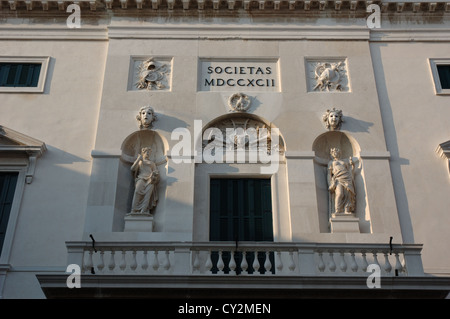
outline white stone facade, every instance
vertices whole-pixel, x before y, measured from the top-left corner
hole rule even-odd
[[[449,97],[435,86],[436,73],[430,61],[450,59],[450,22],[449,3],[381,2],[381,29],[368,29],[366,3],[353,1],[197,2],[152,1],[148,2],[104,1],[97,2],[81,1],[81,28],[67,29],[64,2],[1,2],[0,58],[43,59],[47,62],[42,92],[0,92],[0,171],[18,171],[19,177],[0,261],[0,295],[4,298],[46,298],[44,277],[55,273],[64,274],[71,257],[68,248],[92,241],[137,246],[174,244],[175,251],[187,252],[188,247],[178,243],[204,243],[209,241],[210,177],[265,177],[271,180],[274,243],[285,253],[293,249],[308,251],[307,245],[341,245],[388,245],[391,237],[395,245],[423,245],[418,263],[409,270],[412,274],[423,266],[422,277],[450,275],[450,257],[447,253],[450,198],[449,152],[450,126]],[[196,153],[174,154],[179,138],[172,133],[180,128],[190,132],[190,151],[198,150],[198,134],[222,121],[241,116],[280,131],[282,149],[276,157],[277,171],[261,174],[262,163],[214,163],[196,162]],[[152,212],[150,232],[136,225],[131,232],[125,225],[134,185],[130,169],[138,149],[151,144],[159,173],[157,204]],[[340,146],[344,158],[353,158],[356,207],[351,219],[330,220],[329,195],[326,176],[330,147]],[[147,104],[153,108],[157,119],[149,130],[140,129],[135,119],[139,109]],[[325,112],[334,108],[342,110],[343,121],[339,129],[331,130],[325,126],[322,118]],[[148,76],[144,86],[138,87],[140,63],[149,59],[155,62],[157,72]],[[229,99],[240,92],[243,105]],[[34,147],[35,154],[18,146]],[[295,266],[307,268],[311,265],[295,262]]]

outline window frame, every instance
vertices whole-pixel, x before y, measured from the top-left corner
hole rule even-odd
[[[50,57],[14,57],[6,56],[4,57],[0,57],[0,63],[13,63],[36,64],[41,64],[41,67],[38,82],[36,87],[27,87],[19,86],[15,87],[5,86],[0,86],[0,93],[43,93],[45,89],[45,85],[47,77],[48,69],[49,65]]]
[[[429,61],[432,78],[434,83],[434,88],[436,96],[437,95],[450,95],[450,89],[444,89],[442,88],[440,79],[437,67],[440,65],[450,65],[450,58],[430,58]]]

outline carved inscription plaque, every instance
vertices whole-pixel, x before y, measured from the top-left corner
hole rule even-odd
[[[204,59],[200,61],[200,66],[198,82],[198,87],[199,91],[255,91],[276,92],[280,91],[279,75],[278,60],[226,60]]]

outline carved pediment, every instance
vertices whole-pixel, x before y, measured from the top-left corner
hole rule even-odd
[[[46,147],[45,143],[36,139],[23,134],[6,127],[0,125],[0,152],[25,152],[31,156],[35,156],[39,157],[46,151]]]
[[[25,154],[28,158],[29,162],[27,171],[26,176],[26,181],[28,184],[32,182],[32,180],[34,173],[36,162],[37,157],[39,157],[47,150],[45,143],[36,139],[23,134],[6,127],[0,125],[0,156],[6,153],[13,154]]]

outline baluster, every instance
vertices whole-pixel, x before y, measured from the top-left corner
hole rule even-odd
[[[356,262],[355,255],[354,251],[352,251],[350,252],[351,260],[350,267],[353,272],[357,272],[358,268],[358,266]]]
[[[154,252],[154,257],[151,265],[154,271],[157,271],[159,269],[160,265],[160,263],[158,259],[158,252],[156,249]]]
[[[269,256],[270,252],[268,251],[266,251],[265,254],[265,260],[264,265],[265,271],[265,275],[269,275],[273,274],[271,272],[272,264],[271,264]]]
[[[232,251],[230,252],[231,256],[229,264],[229,268],[230,270],[229,274],[236,274],[235,268],[236,270],[236,264],[235,259],[234,257],[235,253],[236,252]]]
[[[243,251],[242,254],[242,258],[241,265],[240,265],[242,270],[241,274],[248,274],[248,270],[247,272],[248,267],[248,263],[246,259],[246,251]]]
[[[289,264],[288,268],[289,268],[292,273],[295,269],[296,268],[293,256],[293,251],[289,251]]]
[[[88,257],[84,268],[90,272],[93,267],[93,260],[92,256],[93,252],[91,249],[88,254]]]
[[[362,267],[361,267],[364,272],[366,272],[368,267],[368,264],[366,256],[366,252],[364,251],[362,251]]]
[[[132,261],[130,265],[131,270],[134,271],[136,270],[137,266],[137,262],[136,255],[137,253],[135,249],[133,249],[132,254]]]
[[[170,254],[169,250],[166,250],[165,253],[165,260],[163,264],[163,269],[164,267],[165,271],[168,271],[170,269],[171,263],[170,265],[169,252]]]
[[[254,260],[252,266],[254,270],[253,276],[254,275],[259,275],[259,271],[260,265],[258,258],[258,251],[255,251],[254,254]]]
[[[102,249],[100,252],[100,261],[98,265],[97,266],[97,270],[98,268],[99,272],[102,272],[105,266],[104,261],[104,252]]]
[[[110,254],[110,259],[108,265],[108,269],[112,272],[113,272],[116,266],[115,261],[115,251],[112,250]]]
[[[323,259],[323,255],[322,251],[319,251],[318,253],[319,259],[318,268],[320,272],[324,272],[325,268],[325,264]]]
[[[206,270],[211,274],[211,272],[213,265],[211,257],[211,250],[208,250],[207,260],[205,266]]]
[[[219,256],[217,264],[218,272],[219,274],[223,274],[224,264],[224,262],[222,256],[222,250],[218,250],[220,251],[218,252]]]
[[[341,251],[340,253],[341,257],[341,261],[339,266],[342,272],[346,272],[347,268],[347,265],[345,261],[344,251]]]
[[[123,271],[125,271],[126,267],[126,261],[125,257],[126,251],[124,248],[122,251],[121,263],[120,261],[119,268]]]
[[[199,272],[200,266],[199,256],[199,252],[200,251],[196,250],[193,252],[194,256],[193,267],[193,272],[195,273]]]
[[[384,253],[385,261],[384,268],[387,273],[390,273],[392,269],[392,267],[389,261],[388,254],[387,252]]]
[[[334,272],[336,269],[336,265],[334,259],[334,255],[333,251],[330,250],[329,252],[330,260],[328,267],[331,272]]]
[[[374,260],[374,264],[376,264],[381,269],[379,262],[377,258],[377,252],[375,251],[372,252]]]
[[[398,252],[395,252],[395,257],[396,261],[395,266],[395,271],[396,269],[398,273],[402,272],[404,270],[403,267],[403,266],[400,261],[399,254]]]
[[[149,265],[148,263],[148,259],[147,257],[148,253],[147,249],[144,249],[143,252],[143,261],[141,265],[141,268],[145,271],[147,270]]]
[[[283,265],[281,257],[281,253],[282,252],[278,251],[276,253],[276,258],[275,262],[277,271],[280,272],[283,270]]]

